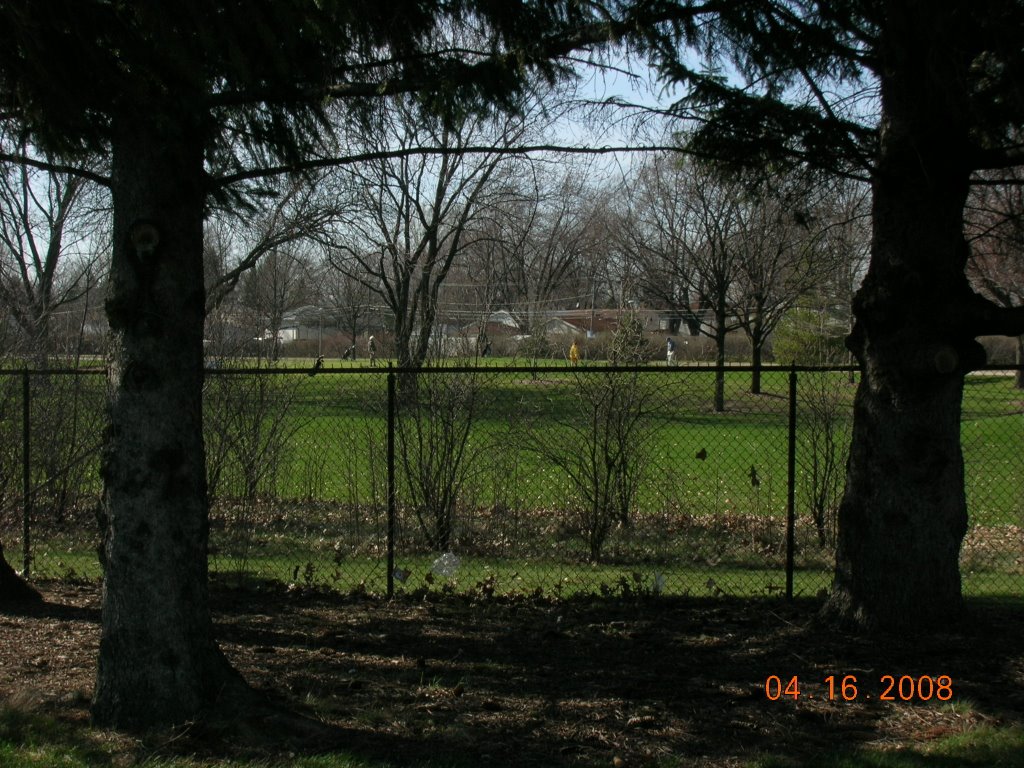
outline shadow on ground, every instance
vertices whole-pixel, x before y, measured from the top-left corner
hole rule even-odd
[[[814,602],[636,599],[549,602],[426,597],[386,603],[299,597],[260,607],[261,614],[224,608],[219,617],[221,637],[229,653],[254,684],[281,692],[291,704],[345,729],[347,746],[371,757],[413,764],[428,757],[442,764],[509,766],[647,764],[724,765],[774,754],[799,765],[836,750],[883,749],[922,745],[980,728],[1024,721],[1024,651],[1018,642],[1024,625],[1020,612],[979,605],[965,625],[919,639],[850,637],[818,624]],[[784,693],[796,676],[798,696]]]
[[[134,745],[135,755],[235,756],[288,765],[288,754],[342,749],[374,766],[699,766],[757,765],[766,768],[827,764],[903,768],[1019,764],[1024,728],[1024,614],[1018,606],[975,603],[969,621],[921,639],[852,637],[816,623],[816,603],[652,598],[559,601],[424,594],[388,602],[275,589],[214,589],[215,620],[224,650],[250,683],[315,726],[303,733],[296,719],[265,713],[221,727],[202,723]],[[93,680],[99,618],[96,588],[78,587],[71,591],[51,591],[46,603],[0,613],[0,700],[29,699],[71,731],[60,737],[81,753]],[[8,741],[29,729],[48,726],[9,708],[0,723]],[[822,763],[822,755],[844,754],[843,762]]]

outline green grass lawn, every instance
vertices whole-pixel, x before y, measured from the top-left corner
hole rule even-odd
[[[745,768],[803,768],[810,765],[828,768],[1024,768],[1024,728],[1017,726],[1002,727],[994,726],[980,728],[959,734],[946,736],[914,748],[886,749],[883,745],[819,756],[812,761],[797,761],[783,755],[767,757],[747,764]]]
[[[726,412],[717,414],[711,408],[714,374],[707,370],[658,370],[634,379],[650,391],[644,418],[646,475],[639,501],[640,509],[660,507],[668,499],[694,507],[695,513],[723,511],[778,513],[785,502],[788,374],[784,369],[765,372],[762,395],[749,395],[750,372],[726,373]],[[371,498],[384,482],[386,434],[386,378],[382,372],[362,372],[352,363],[332,361],[331,367],[355,372],[311,377],[301,374],[265,376],[264,412],[231,423],[230,432],[247,443],[248,457],[230,462],[219,489],[232,496],[246,481],[236,466],[242,461],[271,465],[260,472],[261,492],[285,499],[322,498],[349,502]],[[573,375],[562,362],[550,361],[535,374],[503,372],[504,360],[488,359],[478,375],[482,391],[477,399],[467,455],[474,459],[471,488],[482,504],[509,500],[535,508],[555,506],[567,493],[565,480],[522,439],[524,428],[547,430],[554,435],[582,418]],[[972,523],[983,525],[1024,523],[1024,460],[1019,449],[1024,433],[1024,398],[1008,376],[976,375],[968,378],[964,397],[962,439]],[[77,376],[73,381],[80,408],[69,408],[67,387],[34,383],[35,446],[70,445],[73,439],[96,446],[93,412],[101,407],[102,376]],[[246,408],[260,401],[249,376],[211,375],[207,387],[210,411],[224,391],[233,392],[235,407]],[[799,373],[801,387],[814,378],[827,377],[841,403],[839,427],[847,435],[854,388],[845,383],[846,373]],[[11,416],[0,423],[11,478],[20,478],[20,424],[12,401]],[[69,451],[79,492],[95,494],[99,488],[97,457]],[[44,415],[54,412],[52,397],[60,398],[59,412],[79,414],[74,434],[54,433]],[[48,489],[60,484],[62,469],[33,462],[33,482]],[[807,410],[799,408],[798,483],[805,483]],[[283,448],[271,461],[258,447],[273,427],[288,437]],[[750,469],[754,467],[761,482],[758,493],[751,493]],[[582,376],[599,375],[600,365],[579,368]],[[209,454],[216,455],[216,438],[208,427]],[[431,374],[465,379],[467,374]],[[693,459],[702,450],[708,457],[702,462]],[[287,361],[298,368],[306,361]]]
[[[394,560],[398,577],[393,581],[396,594],[424,591],[450,591],[461,594],[536,594],[567,598],[582,594],[617,596],[640,594],[704,597],[771,597],[785,594],[786,579],[783,558],[778,554],[768,557],[737,553],[726,559],[681,552],[660,562],[582,563],[575,550],[552,551],[540,556],[518,553],[506,557],[458,555],[459,565],[450,576],[435,566],[440,555],[427,553],[404,553],[399,549]],[[380,596],[387,593],[387,562],[383,552],[376,556],[341,554],[328,541],[280,540],[255,544],[251,550],[215,554],[210,557],[210,570],[214,577],[241,584],[253,579],[335,590],[342,593],[367,593]],[[100,577],[100,567],[94,550],[48,545],[41,549],[33,572],[36,579],[64,579],[94,581]],[[967,597],[1012,599],[1024,597],[1024,575],[1019,568],[965,566],[962,570],[963,591]],[[793,595],[813,597],[832,583],[832,567],[825,553],[805,563],[798,558],[793,580]]]
[[[713,373],[703,370],[642,374],[636,380],[651,391],[644,420],[647,437],[645,452],[648,467],[640,504],[653,509],[674,497],[695,506],[696,512],[727,511],[778,513],[785,504],[788,372],[765,372],[762,395],[749,395],[749,372],[726,374],[726,412],[712,411]],[[367,498],[382,481],[386,431],[386,380],[380,373],[355,373],[343,375],[287,378],[290,403],[286,418],[295,436],[278,479],[278,493],[286,499],[315,495],[336,499]],[[555,506],[566,494],[566,482],[522,439],[524,428],[542,428],[553,434],[582,419],[573,374],[562,365],[552,365],[549,372],[505,374],[494,359],[478,374],[482,389],[476,403],[468,453],[480,464],[473,473],[482,503],[494,502],[494,486],[510,491],[504,478],[514,472],[514,500],[536,507]],[[1024,521],[1024,465],[1018,447],[1023,436],[1021,393],[1013,389],[1010,376],[970,376],[964,398],[963,443],[972,522],[983,525],[1020,524]],[[845,383],[846,373],[800,373],[802,379],[827,376],[842,405],[838,414],[840,430],[848,435],[854,388]],[[802,431],[798,436],[798,464],[809,457]],[[754,467],[761,482],[759,493],[751,493],[750,468]],[[599,375],[600,366],[581,368],[582,376]],[[803,430],[809,417],[801,406],[797,425]],[[802,463],[798,471],[798,483],[806,481]],[[693,459],[701,450],[707,453],[704,462]],[[431,374],[464,378],[466,374]]]
[[[756,503],[750,492],[749,467],[756,467],[762,482],[763,507],[775,506],[785,496],[786,418],[786,374],[766,376],[765,395],[753,396],[744,392],[750,376],[736,373],[727,377],[727,412],[716,414],[710,409],[712,376],[700,372],[681,374],[684,378],[662,373],[640,374],[637,383],[651,390],[644,407],[644,454],[648,467],[644,493],[654,506],[683,486],[714,483],[725,508]],[[374,473],[383,473],[386,422],[385,381],[381,375],[359,373],[341,376],[297,377],[287,383],[293,388],[279,397],[290,402],[286,418],[294,435],[287,462],[278,479],[280,496],[297,499],[307,495],[311,485],[326,498],[366,497],[375,483]],[[481,391],[476,400],[467,453],[481,465],[471,473],[478,479],[489,471],[497,475],[492,481],[504,485],[503,476],[517,470],[515,495],[533,506],[555,506],[566,494],[565,482],[547,471],[548,465],[522,436],[526,430],[546,430],[548,439],[556,442],[559,431],[570,435],[585,417],[572,376],[561,369],[546,376],[494,373],[489,369],[481,374]],[[693,458],[701,450],[708,452],[704,462]],[[302,467],[318,467],[315,478]]]

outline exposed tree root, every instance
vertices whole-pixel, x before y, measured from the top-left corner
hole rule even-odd
[[[3,545],[0,543],[0,604],[15,602],[36,601],[42,601],[42,595],[25,581],[7,562],[4,556]]]

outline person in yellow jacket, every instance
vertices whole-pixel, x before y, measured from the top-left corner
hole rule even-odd
[[[576,341],[574,340],[569,350],[569,358],[571,366],[577,366],[579,359],[579,350]]]

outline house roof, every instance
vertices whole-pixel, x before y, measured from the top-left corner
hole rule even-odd
[[[501,325],[516,329],[520,328],[520,322],[512,313],[506,310],[499,310],[492,313],[487,317],[486,322],[488,325],[492,324]]]
[[[543,330],[546,335],[574,335],[581,332],[582,328],[562,318],[554,317],[545,321],[543,325]]]

